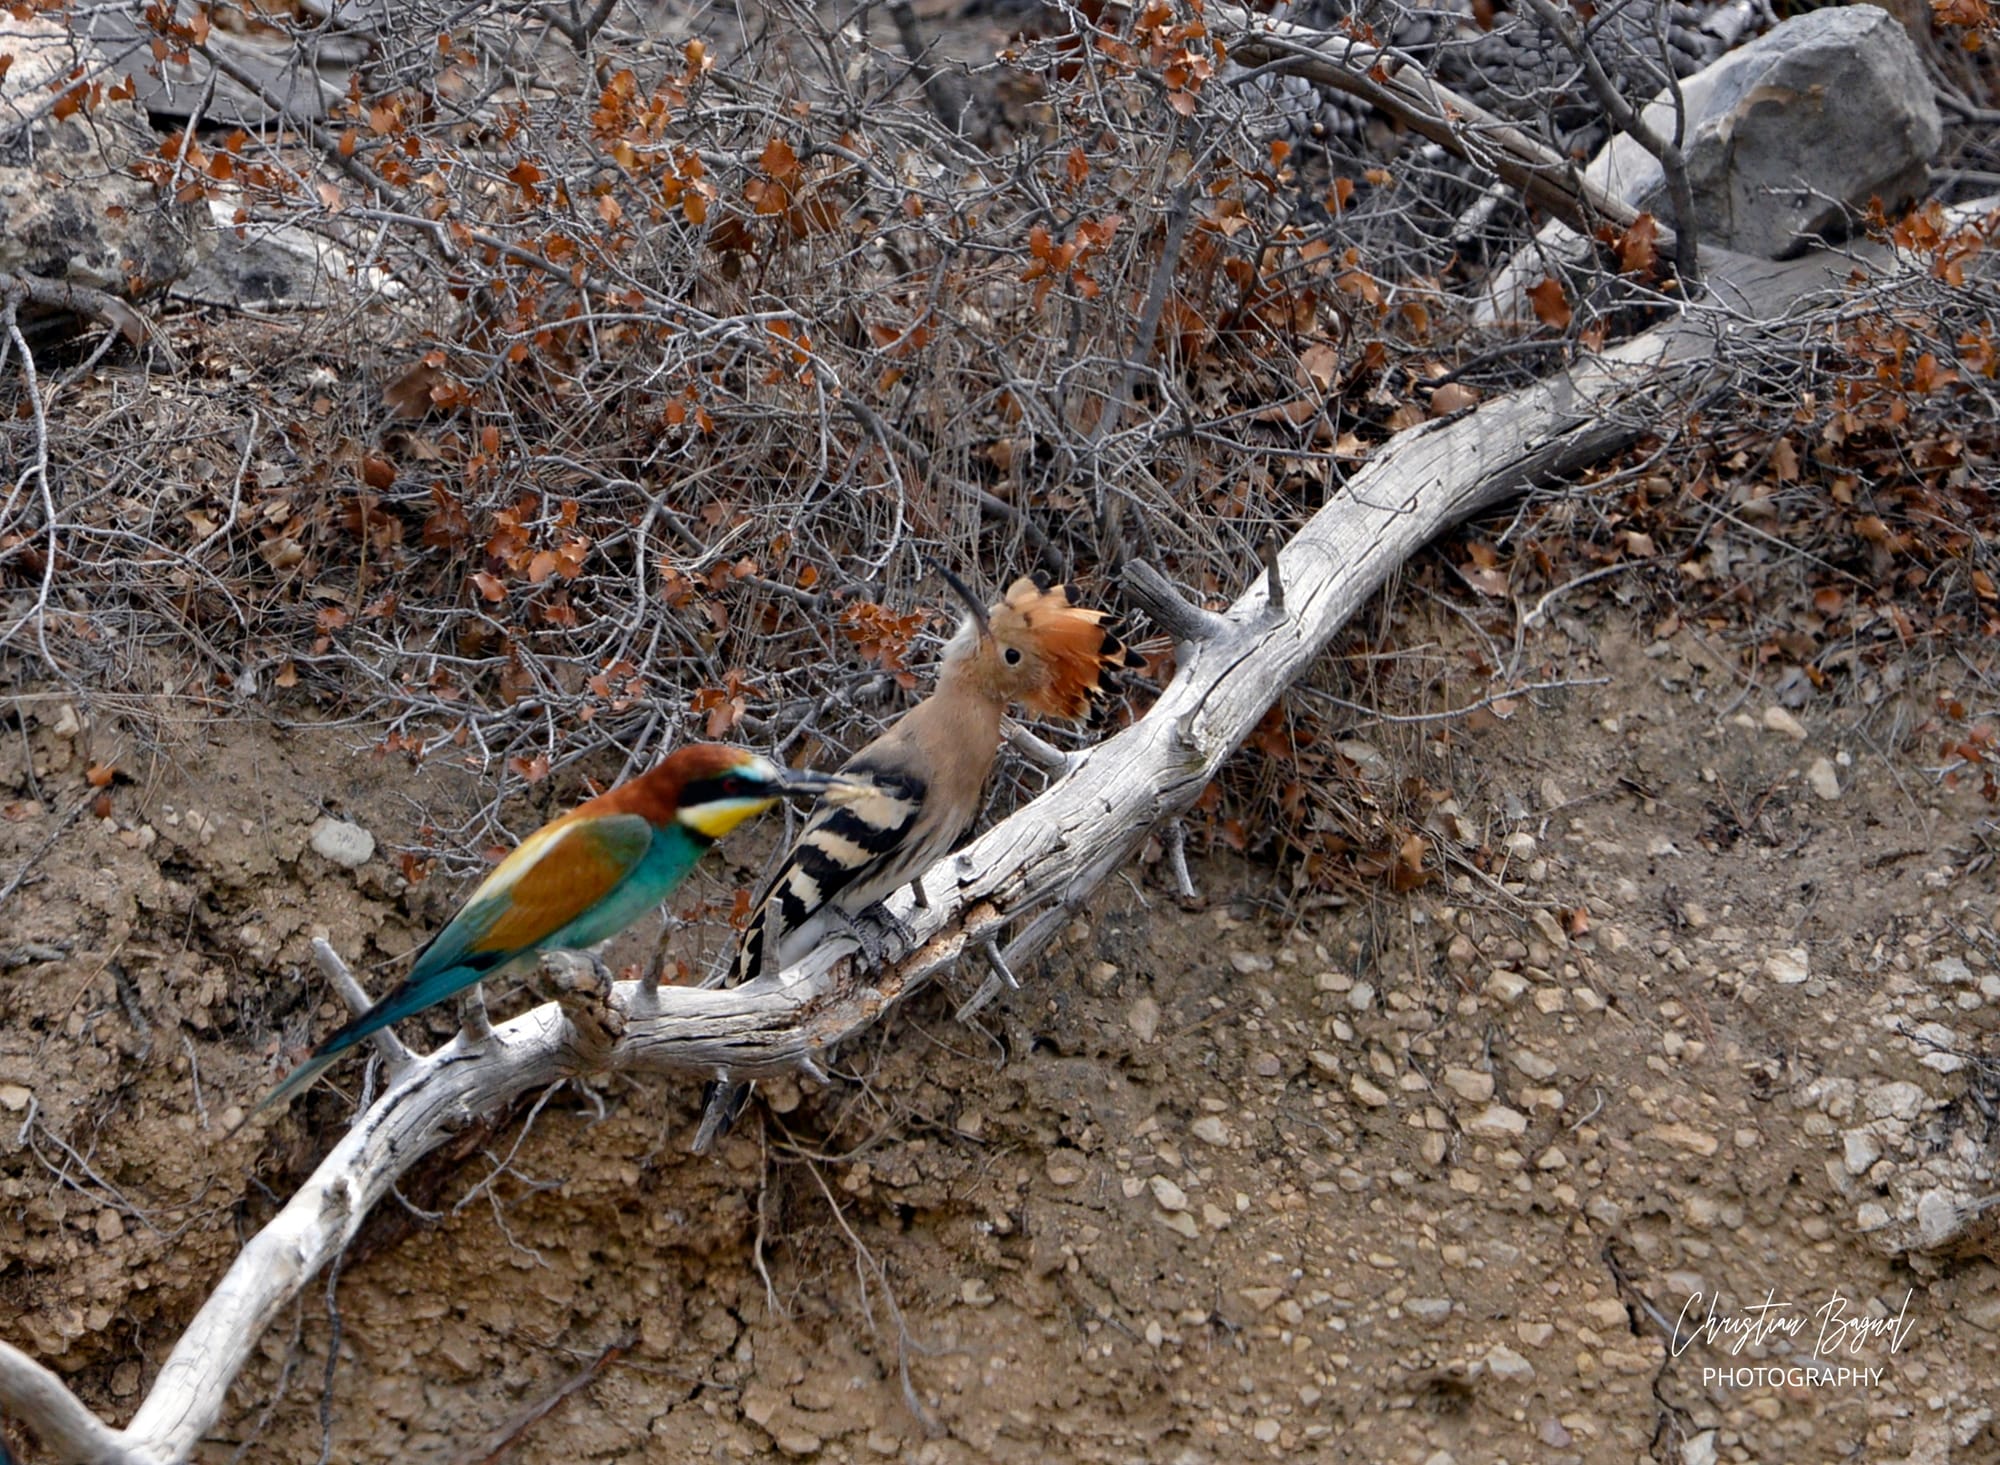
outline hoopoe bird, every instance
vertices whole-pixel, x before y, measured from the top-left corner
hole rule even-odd
[[[403,983],[322,1041],[308,1058],[256,1107],[259,1111],[299,1092],[350,1049],[383,1027],[422,1011],[524,959],[551,950],[584,951],[610,938],[662,903],[711,845],[745,821],[773,807],[787,793],[821,793],[837,809],[850,780],[791,769],[739,748],[701,743],[678,749],[647,772],[590,800],[531,833],[486,877],[446,926],[418,953]]]
[[[919,905],[928,905],[921,876],[959,841],[976,818],[1001,740],[1003,714],[1012,705],[1043,716],[1075,720],[1086,717],[1106,690],[1106,673],[1143,664],[1107,623],[1106,612],[1074,604],[1070,587],[1031,577],[1017,578],[998,603],[986,609],[960,580],[940,569],[971,612],[945,649],[934,691],[837,770],[855,786],[817,808],[754,907],[726,980],[730,986],[778,971],[801,959],[826,938],[846,929],[869,945],[857,922],[870,917],[883,899],[909,884]],[[705,1150],[739,1113],[750,1086],[711,1083],[708,1106],[695,1142],[697,1152]]]

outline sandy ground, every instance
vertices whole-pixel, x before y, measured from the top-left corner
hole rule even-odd
[[[1988,1217],[2000,1072],[2000,966],[1988,806],[1939,780],[1932,687],[1864,686],[1842,703],[1768,706],[1684,628],[1661,642],[1612,613],[1553,638],[1567,674],[1611,679],[1425,748],[1438,832],[1494,855],[1405,897],[1370,891],[1301,916],[1282,873],[1218,859],[1196,865],[1205,908],[1184,912],[1148,872],[1112,882],[1028,986],[968,1030],[938,992],[847,1053],[834,1091],[779,1084],[712,1158],[689,1156],[694,1089],[594,1079],[420,1167],[341,1269],[338,1365],[326,1390],[329,1308],[322,1283],[268,1336],[201,1459],[269,1461],[334,1460],[411,1462],[810,1459],[1228,1461],[1289,1457],[1383,1462],[1977,1460],[1999,1458],[2000,1279]],[[343,742],[222,719],[145,746],[104,718],[42,699],[0,738],[0,877],[36,863],[0,913],[0,1329],[122,1421],[228,1259],[339,1132],[355,1073],[227,1145],[220,1131],[335,1014],[304,948],[321,931],[382,981],[464,887],[445,872],[409,888],[395,854],[478,798],[471,776],[355,756]],[[326,813],[361,823],[379,843],[358,870],[316,854],[308,830]],[[59,833],[94,758],[137,778]],[[755,844],[719,880],[754,878]]]

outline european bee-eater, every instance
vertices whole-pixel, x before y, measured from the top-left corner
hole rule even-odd
[[[678,749],[649,771],[582,804],[532,833],[488,875],[449,923],[419,952],[406,979],[367,1011],[335,1031],[257,1107],[262,1109],[300,1091],[349,1049],[376,1031],[444,1000],[517,961],[547,950],[585,950],[607,940],[662,903],[712,844],[745,821],[775,805],[783,793],[826,793],[837,799],[843,779],[790,769],[739,748],[700,743]]]

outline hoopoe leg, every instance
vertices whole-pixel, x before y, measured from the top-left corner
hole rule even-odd
[[[883,903],[879,901],[852,915],[837,907],[832,907],[847,930],[861,947],[870,968],[883,966],[890,957],[889,943],[893,939],[907,950],[912,944],[912,938],[906,927],[891,914]]]

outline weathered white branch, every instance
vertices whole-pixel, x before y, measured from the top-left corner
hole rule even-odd
[[[1308,667],[1342,624],[1391,573],[1439,531],[1538,480],[1588,465],[1706,396],[1729,372],[1733,344],[1768,343],[1800,298],[1841,284],[1856,261],[1823,253],[1786,264],[1734,260],[1705,306],[1595,359],[1461,417],[1413,428],[1394,439],[1273,559],[1226,615],[1200,610],[1174,679],[1144,718],[1076,759],[1043,796],[928,873],[928,907],[900,895],[891,906],[916,943],[910,956],[873,975],[852,971],[852,940],[835,940],[781,975],[730,989],[615,987],[606,1021],[571,1021],[582,995],[536,1008],[473,1044],[464,1036],[410,1065],[356,1121],[298,1193],[240,1254],[177,1344],[129,1427],[115,1432],[98,1423],[47,1369],[0,1343],[0,1409],[28,1423],[60,1460],[165,1465],[186,1460],[219,1416],[228,1389],[266,1329],[312,1277],[349,1243],[367,1212],[414,1162],[465,1121],[559,1077],[593,1069],[757,1076],[818,1069],[818,1057],[942,975],[968,950],[988,949],[1016,919],[1033,916],[1003,955],[1017,969],[1052,941],[1069,909],[1132,859],[1154,825],[1187,809],[1281,691]]]
[[[314,963],[355,1017],[363,1016],[374,1006],[374,999],[356,980],[345,962],[323,940],[313,943]],[[382,1027],[371,1034],[369,1040],[383,1058],[391,1081],[400,1076],[414,1060],[414,1056],[389,1027]]]

